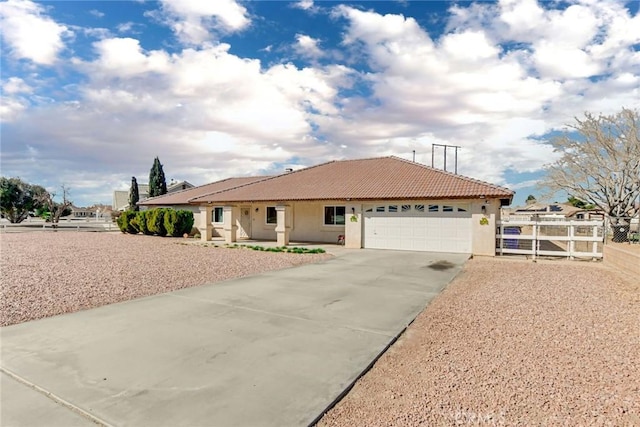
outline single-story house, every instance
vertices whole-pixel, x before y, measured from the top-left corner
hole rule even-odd
[[[188,206],[200,212],[195,221],[204,241],[220,235],[228,244],[243,239],[272,240],[283,246],[295,241],[336,243],[343,236],[345,247],[466,253],[495,256],[495,226],[500,214],[500,208],[511,203],[514,191],[498,186],[391,156],[379,158],[334,161],[270,177],[233,178],[140,202],[142,206],[171,206],[182,209]]]

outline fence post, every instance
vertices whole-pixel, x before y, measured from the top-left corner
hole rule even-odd
[[[593,242],[592,252],[594,256],[593,256],[592,260],[597,259],[598,247],[597,232],[598,225],[594,225],[592,235],[594,239]],[[605,238],[605,230],[604,221],[603,224],[603,241]],[[603,252],[603,257],[604,255],[604,250]]]
[[[570,241],[569,239],[568,257],[571,261],[575,259],[574,255],[575,249],[575,226],[574,221],[571,220],[568,229],[568,234]]]
[[[535,260],[536,258],[537,251],[539,250],[538,231],[538,226],[537,221],[533,224],[532,235],[532,260]]]

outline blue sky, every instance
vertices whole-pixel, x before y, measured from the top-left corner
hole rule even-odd
[[[507,0],[496,2],[379,1],[374,2],[190,0],[134,1],[40,1],[0,1],[1,69],[1,173],[54,189],[65,183],[78,206],[111,202],[113,189],[128,189],[132,175],[145,184],[154,158],[160,156],[167,179],[187,180],[197,185],[232,176],[278,173],[331,160],[393,155],[422,162],[430,165],[432,144],[458,145],[458,173],[515,189],[517,205],[533,192],[545,165],[555,158],[548,139],[586,111],[609,114],[626,107],[640,109],[640,25],[639,2],[604,0],[561,1]],[[436,167],[443,167],[441,150],[436,152]]]

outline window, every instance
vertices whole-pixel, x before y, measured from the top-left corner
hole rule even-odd
[[[275,206],[268,206],[266,209],[266,223],[269,224],[277,224],[277,212]]]
[[[212,213],[212,218],[214,223],[223,223],[223,207],[214,207]]]
[[[454,212],[454,208],[451,206],[444,205],[443,208],[443,212]]]
[[[365,212],[372,212],[373,210],[373,208],[368,208],[368,210],[367,208]]]
[[[402,205],[401,210],[402,212],[406,212],[410,211],[411,207],[411,205]]]
[[[397,205],[390,205],[388,208],[388,212],[393,213],[394,213],[398,212],[398,208]]]
[[[439,206],[437,205],[429,205],[428,207],[428,211],[431,212],[438,212],[439,210]]]
[[[376,208],[376,212],[385,212],[385,206],[377,206]]]
[[[324,206],[324,225],[345,225],[345,206]]]
[[[419,212],[424,212],[424,210],[425,206],[421,204],[417,205],[414,205],[414,209]]]
[[[460,208],[459,206],[458,211],[459,212],[466,212],[467,210],[463,208]]]

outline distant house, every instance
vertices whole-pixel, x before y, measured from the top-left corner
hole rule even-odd
[[[113,193],[113,200],[112,207],[113,211],[125,211],[129,209],[129,190],[115,190]],[[173,193],[194,187],[195,186],[187,181],[171,181],[167,187],[167,194]],[[142,201],[149,198],[149,184],[138,184],[139,200]]]
[[[589,209],[579,208],[567,203],[553,203],[547,204],[536,202],[522,207],[516,207],[508,209],[503,209],[503,213],[505,219],[520,220],[531,220],[536,218],[544,220],[602,220],[604,217],[604,211],[597,209]]]
[[[495,256],[495,224],[500,218],[500,208],[510,204],[514,194],[511,190],[488,183],[437,169],[391,156],[379,158],[333,161],[270,177],[231,178],[180,192],[142,201],[141,206],[170,206],[189,207],[198,214],[195,226],[199,228],[202,240],[209,240],[220,235],[228,244],[243,239],[271,240],[286,246],[290,240],[335,243],[339,241],[349,248],[363,248],[462,253]]]
[[[71,206],[71,214],[66,217],[68,219],[88,219],[107,218],[111,218],[111,212],[112,208],[110,206],[99,204],[87,207],[78,207],[74,205]]]

